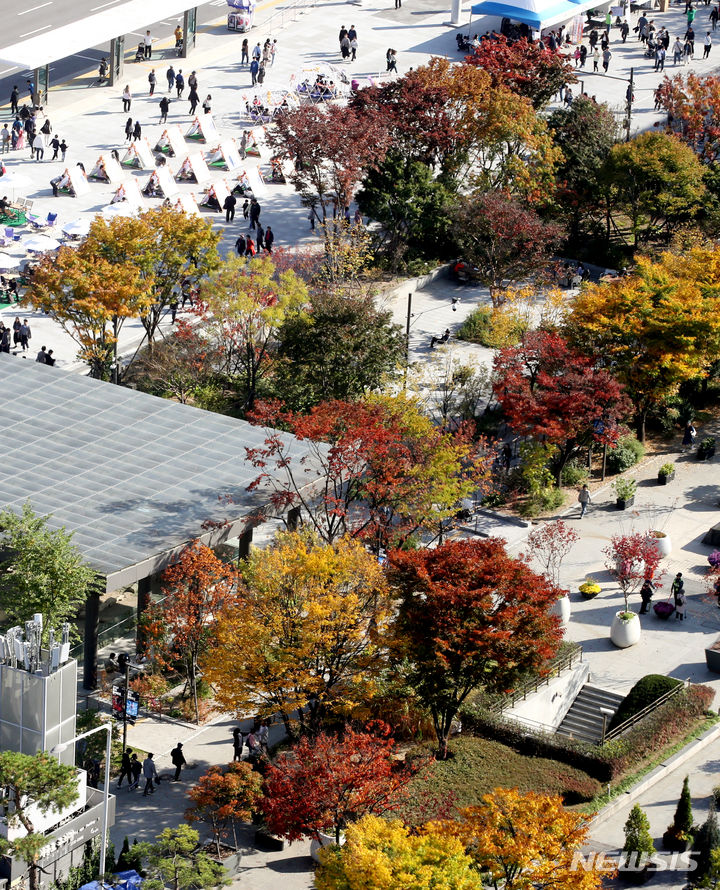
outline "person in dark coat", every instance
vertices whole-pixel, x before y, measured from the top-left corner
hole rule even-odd
[[[133,137],[136,142],[141,138],[142,132],[141,126],[139,121],[135,121],[133,132]]]
[[[133,121],[132,117],[129,117],[126,122],[125,129],[125,136],[127,141],[131,141],[133,132]]]
[[[186,763],[186,760],[182,752],[183,744],[179,742],[176,747],[171,752],[171,760],[175,768],[175,773],[172,781],[180,781],[180,776],[182,768]]]
[[[265,236],[264,243],[265,249],[268,253],[272,253],[272,245],[274,241],[274,234],[272,231],[270,226],[268,226],[265,231]]]
[[[131,765],[131,760],[132,748],[126,748],[122,755],[121,764],[121,770],[118,782],[118,789],[122,784],[123,778],[127,776],[128,785],[132,785],[133,781],[133,777]]]
[[[223,208],[226,212],[226,222],[234,221],[235,211],[237,200],[233,194],[229,194],[225,199],[223,204]]]
[[[194,115],[197,107],[200,101],[197,91],[194,87],[191,87],[188,96],[189,101],[190,105],[190,114]]]

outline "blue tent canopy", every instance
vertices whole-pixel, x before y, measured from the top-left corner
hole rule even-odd
[[[494,0],[482,0],[484,1],[470,7],[473,15],[487,15],[505,17],[525,24],[535,29],[540,29],[546,21],[561,21],[563,17],[572,18],[580,11],[581,0],[561,0],[539,10],[516,6]]]

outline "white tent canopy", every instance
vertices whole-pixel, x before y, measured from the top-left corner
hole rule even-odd
[[[33,70],[91,47],[107,43],[121,35],[143,31],[151,24],[182,13],[196,5],[195,0],[152,0],[152,4],[144,0],[129,0],[116,6],[59,27],[55,27],[35,36],[0,49],[0,63]]]

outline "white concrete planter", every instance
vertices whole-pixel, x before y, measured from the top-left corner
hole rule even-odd
[[[665,533],[655,531],[650,533],[648,536],[648,540],[654,544],[656,550],[661,558],[664,558],[670,555],[672,548],[672,542],[670,536]]]
[[[311,858],[317,863],[319,863],[319,858],[318,853],[323,847],[335,845],[336,842],[334,833],[332,835],[319,832],[319,841],[314,838],[311,840],[310,851]],[[341,846],[345,843],[345,838],[344,833],[341,833],[339,842]]]
[[[571,603],[568,595],[563,595],[551,606],[550,613],[559,617],[564,629],[568,626],[571,615]]]
[[[633,613],[631,618],[627,620],[619,617],[627,613],[621,611],[616,614],[611,627],[610,637],[613,644],[619,648],[628,648],[638,643],[641,636],[641,627],[638,614]]]

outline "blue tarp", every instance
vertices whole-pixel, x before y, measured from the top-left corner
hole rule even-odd
[[[119,890],[139,890],[142,884],[143,880],[137,872],[133,870],[128,870],[114,875],[114,879],[112,885],[105,881],[105,890],[112,886],[119,888]],[[82,886],[79,890],[101,890],[99,881],[92,881]]]
[[[578,13],[577,7],[583,0],[563,0],[544,9],[540,12],[510,5],[492,0],[483,0],[485,1],[471,6],[472,15],[489,15],[503,17],[526,24],[535,29],[540,29],[543,22],[551,20],[566,13],[569,20]]]

